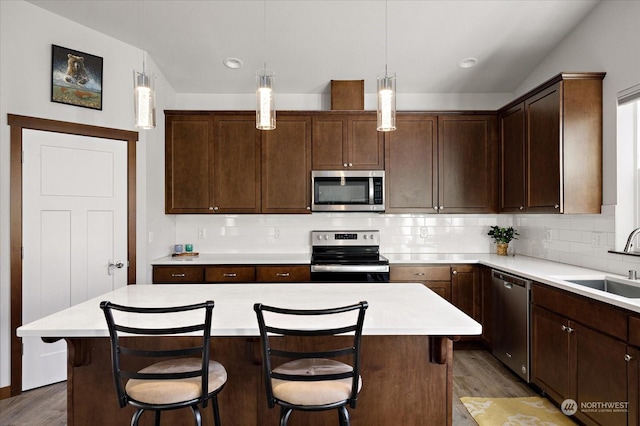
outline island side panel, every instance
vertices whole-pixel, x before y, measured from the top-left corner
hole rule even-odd
[[[350,410],[353,425],[400,424],[407,426],[421,426],[427,424],[451,425],[452,401],[452,342],[446,338],[447,356],[442,364],[432,361],[433,357],[429,336],[363,336],[362,372],[363,386],[356,410]],[[109,341],[106,337],[105,338],[67,339],[69,349],[68,406],[68,426],[129,424],[133,411],[131,407],[120,409],[117,404],[111,371]],[[214,337],[212,341],[212,357],[223,364],[228,371],[229,379],[219,398],[222,423],[239,426],[251,426],[278,425],[278,409],[268,410],[263,386],[259,345],[258,338],[236,337]],[[289,424],[311,426],[335,425],[337,414],[333,411],[326,413],[294,413]],[[163,424],[191,424],[191,415],[188,410],[163,413]],[[185,338],[160,339],[152,338],[154,342],[167,348],[179,347]],[[202,411],[204,424],[212,424],[210,405]],[[151,415],[145,414],[141,424],[151,424]],[[149,338],[137,338],[142,346],[148,344]]]

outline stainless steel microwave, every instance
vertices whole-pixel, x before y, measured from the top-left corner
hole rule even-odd
[[[367,171],[345,170],[326,171],[312,171],[312,211],[336,211],[385,212],[385,172],[381,170]]]

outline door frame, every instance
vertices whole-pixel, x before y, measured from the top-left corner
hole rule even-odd
[[[28,129],[115,140],[127,143],[127,258],[128,262],[127,285],[135,284],[136,280],[136,144],[139,136],[138,132],[53,120],[18,115],[8,114],[7,121],[10,128],[10,293],[11,325],[11,375],[10,396],[20,395],[22,387],[22,349],[21,340],[16,333],[16,329],[22,325],[22,248],[23,244],[22,227],[22,155],[22,129]]]

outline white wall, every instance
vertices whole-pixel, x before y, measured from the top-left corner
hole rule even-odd
[[[0,387],[10,386],[10,325],[9,186],[10,129],[7,123],[7,114],[16,114],[128,130],[136,130],[133,126],[133,69],[141,69],[142,51],[136,48],[50,13],[23,1],[0,1],[0,325]],[[159,111],[159,127],[155,130],[141,132],[137,148],[137,252],[138,258],[137,281],[147,281],[147,255],[156,256],[155,245],[147,245],[146,235],[148,203],[150,223],[160,229],[168,229],[167,236],[159,233],[158,237],[173,241],[174,237],[173,218],[165,217],[157,206],[164,198],[163,185],[157,186],[152,178],[150,183],[146,176],[163,176],[164,164],[164,128],[161,110],[174,101],[173,91],[151,60],[147,60],[147,68],[156,74],[156,88],[161,94],[157,104]],[[50,102],[51,80],[51,48],[53,44],[103,57],[103,107],[101,111]],[[165,247],[168,243],[159,242],[158,246]],[[147,191],[148,183],[152,188]]]

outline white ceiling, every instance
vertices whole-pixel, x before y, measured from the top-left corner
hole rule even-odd
[[[387,48],[386,61],[389,69],[397,72],[397,89],[399,93],[512,93],[562,39],[598,4],[599,0],[467,0],[388,0],[385,20],[385,0],[216,0],[202,1],[138,0],[133,1],[81,0],[30,0],[33,4],[100,32],[147,51],[177,93],[252,93],[255,89],[255,71],[262,67],[266,56],[267,67],[276,72],[276,91],[283,93],[316,94],[326,92],[331,80],[364,79],[366,93],[374,93],[376,76],[385,67],[385,21],[387,25]],[[231,70],[222,65],[225,57],[238,57],[245,63],[241,69]],[[480,63],[472,69],[460,69],[457,65],[460,59],[475,56]]]

